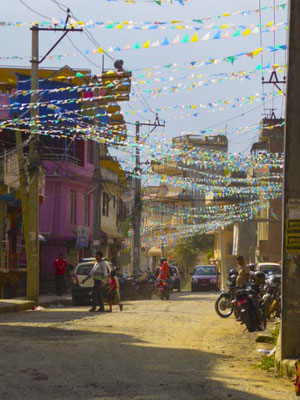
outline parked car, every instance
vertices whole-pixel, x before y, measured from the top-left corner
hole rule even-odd
[[[173,289],[178,291],[179,293],[181,289],[181,277],[178,269],[177,266],[173,265],[172,265],[170,266],[169,266],[171,278],[173,281]]]
[[[281,275],[281,265],[277,263],[258,263],[257,267],[257,271],[259,271],[263,272],[266,276],[270,273],[277,275]]]
[[[219,290],[219,275],[220,275],[216,267],[212,265],[200,265],[195,267],[193,273],[190,275],[192,275],[191,282],[191,290],[192,292],[199,291],[204,288],[206,289]]]
[[[92,297],[92,291],[94,284],[94,282],[92,278],[83,283],[83,281],[89,274],[94,265],[96,260],[92,258],[84,259],[89,261],[83,261],[78,264],[75,269],[74,272],[71,290],[72,296],[72,302],[74,306],[79,306],[91,301]],[[110,271],[112,270],[112,266],[108,262]]]

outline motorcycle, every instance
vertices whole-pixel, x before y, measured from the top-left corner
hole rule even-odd
[[[155,286],[154,282],[155,282],[154,278],[152,276],[148,275],[145,279],[139,280],[137,280],[137,290],[138,298],[142,299],[146,299],[150,300],[152,299],[152,295],[154,291]]]
[[[267,319],[269,319],[273,316],[280,318],[281,312],[281,276],[270,274],[267,279],[264,289],[264,294],[261,301],[260,305]]]
[[[215,306],[216,313],[222,318],[227,318],[231,316],[234,311],[235,308],[233,300],[235,299],[236,275],[229,275],[227,282],[228,289],[227,291],[223,291],[219,296],[216,301]]]
[[[236,297],[234,301],[233,301],[239,313],[242,323],[244,323],[246,327],[249,332],[260,331],[265,330],[266,326],[266,319],[259,305],[258,299],[257,292],[251,288],[237,287],[236,290]]]
[[[170,291],[168,283],[164,280],[159,279],[157,282],[157,286],[156,287],[157,293],[161,300],[165,299],[168,300],[170,299]]]

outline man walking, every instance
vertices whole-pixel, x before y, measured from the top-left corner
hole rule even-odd
[[[62,294],[64,290],[65,285],[65,281],[64,277],[67,264],[66,260],[64,260],[63,255],[64,254],[60,253],[58,258],[54,261],[55,275],[56,290],[57,296],[62,296]]]
[[[109,266],[107,262],[103,258],[103,254],[100,250],[96,254],[96,262],[90,273],[88,277],[84,279],[83,283],[90,278],[94,278],[94,285],[92,295],[92,308],[88,311],[95,312],[98,304],[99,306],[98,312],[105,312],[103,301],[103,289],[106,281],[110,272]]]

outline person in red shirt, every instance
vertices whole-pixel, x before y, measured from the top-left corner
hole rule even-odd
[[[65,271],[67,267],[67,263],[65,259],[64,261],[63,254],[59,254],[59,257],[55,260],[53,265],[55,270],[55,275],[56,291],[58,296],[61,296],[64,290],[65,285],[65,281],[64,277],[65,275]]]
[[[123,305],[119,303],[121,302],[120,301],[119,286],[115,271],[112,271],[109,276],[109,280],[108,295],[109,304],[110,308],[108,312],[112,312],[112,305],[115,304],[119,305],[120,311],[124,310],[123,309]]]
[[[167,262],[168,261],[164,261],[161,266],[159,270],[158,279],[163,280],[167,280],[168,277],[170,277],[170,273],[169,268]]]

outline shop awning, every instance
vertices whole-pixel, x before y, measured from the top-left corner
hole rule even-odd
[[[149,255],[154,256],[160,256],[161,254],[161,249],[157,247],[152,247],[148,252]]]

